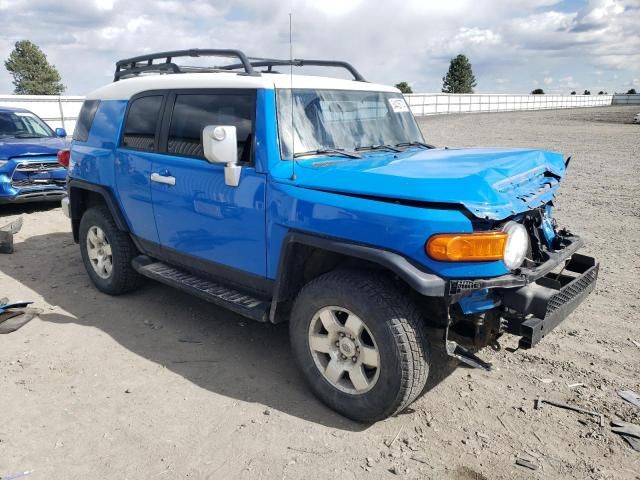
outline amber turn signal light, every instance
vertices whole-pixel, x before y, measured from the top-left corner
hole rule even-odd
[[[485,232],[466,234],[440,234],[430,237],[425,246],[425,251],[432,259],[442,261],[493,261],[503,259],[505,249],[508,236],[506,232]]]

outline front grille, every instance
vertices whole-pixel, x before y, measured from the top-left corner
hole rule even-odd
[[[596,265],[584,273],[584,274],[565,286],[557,293],[550,297],[548,303],[545,317],[549,316],[562,307],[580,295],[591,287],[596,281],[598,274],[598,265]]]
[[[11,184],[13,188],[21,188],[34,186],[53,185],[64,185],[66,181],[52,178],[46,175],[42,178],[41,174],[47,174],[55,170],[62,168],[58,162],[53,160],[43,160],[38,162],[27,162],[25,161],[18,163],[13,173]]]
[[[45,161],[41,162],[23,162],[18,164],[14,172],[31,173],[38,173],[50,171],[61,168],[61,165],[56,161]]]

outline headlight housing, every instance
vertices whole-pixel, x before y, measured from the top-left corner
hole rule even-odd
[[[528,233],[526,229],[523,225],[513,221],[511,221],[504,225],[502,231],[508,235],[504,251],[504,256],[503,260],[506,267],[512,270],[521,266],[525,259],[530,247]]]

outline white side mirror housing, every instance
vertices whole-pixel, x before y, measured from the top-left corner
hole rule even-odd
[[[238,157],[237,148],[236,126],[221,126],[211,125],[204,128],[202,134],[204,155],[207,160],[212,163],[225,163],[225,183],[229,186],[238,186],[242,167],[237,164]]]

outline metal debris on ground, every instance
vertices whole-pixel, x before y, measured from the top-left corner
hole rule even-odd
[[[534,403],[534,408],[537,410],[542,409],[543,403],[545,403],[556,407],[573,411],[579,413],[595,416],[599,418],[599,423],[601,427],[604,427],[604,416],[597,412],[570,405],[564,403],[558,402],[540,397],[537,397]]]
[[[639,396],[636,392],[629,390],[622,390],[624,391],[619,391],[617,392],[619,396],[628,402],[634,405],[635,406],[640,408],[640,394]]]
[[[577,387],[582,387],[586,385],[583,383],[572,383],[574,384],[569,384],[566,386],[570,389]]]
[[[537,470],[538,466],[534,463],[532,458],[526,458],[519,456],[518,456],[515,461],[516,465],[517,465],[533,470]]]
[[[640,426],[627,422],[619,421],[611,421],[611,431],[622,436],[633,449],[640,452]]]
[[[2,298],[0,301],[0,334],[7,334],[17,330],[26,324],[36,316],[41,313],[41,309],[27,308],[27,306],[34,302],[26,301],[22,301],[10,303],[7,298]]]
[[[13,236],[21,230],[23,223],[22,217],[19,217],[18,219],[5,225],[0,227],[0,253],[4,253],[9,254],[13,253]]]
[[[0,480],[15,480],[31,474],[34,471],[23,471],[25,472],[20,472],[15,474],[7,475],[0,475]]]

